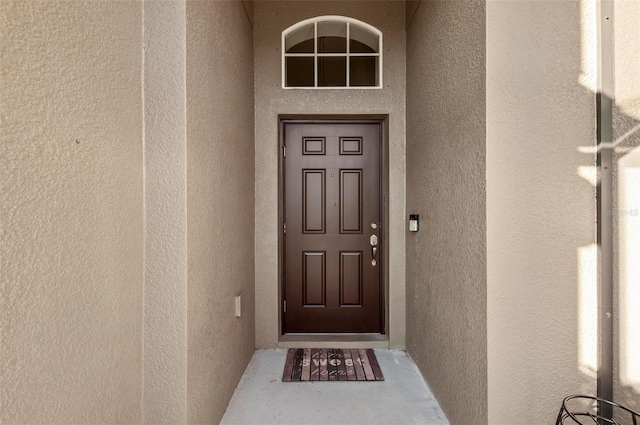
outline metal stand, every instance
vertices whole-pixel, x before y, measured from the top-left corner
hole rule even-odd
[[[564,399],[557,418],[556,425],[573,424],[585,425],[589,424],[640,425],[640,413],[611,401],[597,397],[581,395],[572,395]],[[613,415],[601,414],[602,410],[608,410]],[[589,406],[585,405],[589,402]],[[603,409],[605,405],[607,409]]]

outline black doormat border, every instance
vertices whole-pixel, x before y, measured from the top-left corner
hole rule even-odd
[[[384,381],[384,378],[373,349],[337,349],[317,348],[297,349],[293,348],[288,350],[282,378],[282,382],[319,381]]]

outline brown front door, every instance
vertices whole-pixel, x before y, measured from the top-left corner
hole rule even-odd
[[[381,179],[380,175],[381,127],[380,123],[316,123],[284,122],[283,129],[285,150],[284,167],[284,219],[286,231],[284,238],[284,285],[283,332],[328,333],[349,332],[381,333],[381,286],[383,247],[381,228]]]

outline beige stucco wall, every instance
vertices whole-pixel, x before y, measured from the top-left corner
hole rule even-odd
[[[0,420],[3,424],[136,423],[141,422],[142,359],[143,197],[142,89],[141,84],[142,6],[140,2],[90,2],[4,1],[0,3],[1,58],[0,63],[1,174],[1,243],[0,350]]]
[[[254,293],[254,182],[253,33],[244,5],[238,1],[195,1],[187,3],[187,212],[188,234],[188,422],[207,425],[218,423],[255,348]],[[242,303],[242,317],[234,318],[234,296],[241,293]]]
[[[462,2],[438,1],[422,1],[414,11],[407,35],[407,214],[420,214],[420,231],[406,234],[407,278],[407,350],[419,367],[447,416],[452,424],[487,424],[486,299],[485,137],[485,2],[480,0]]]
[[[405,26],[408,31],[419,5],[421,2],[421,0],[405,0]]]
[[[596,69],[595,56],[591,54],[596,42],[586,43],[594,27],[594,2],[536,1],[488,1],[487,6],[487,153],[486,161],[487,217],[488,424],[553,424],[563,397],[577,393],[595,394],[597,285],[595,174],[595,102],[593,89],[585,84]]]
[[[2,2],[0,11],[2,34],[1,89],[2,149],[2,271],[0,420],[4,423],[187,423],[218,423],[254,348],[253,278],[254,171],[251,2],[51,2],[35,2]],[[234,318],[234,294],[243,293],[242,318]]]
[[[187,283],[186,126],[186,0],[170,1],[146,1],[144,5],[144,66],[142,83],[144,87],[144,100],[145,244],[144,313],[144,361],[143,422],[151,424],[181,424],[187,422]]]
[[[255,91],[256,179],[256,270],[256,346],[260,348],[277,347],[279,331],[278,219],[278,156],[281,152],[278,141],[278,114],[389,114],[389,202],[390,208],[389,227],[389,324],[388,331],[391,348],[403,348],[405,338],[405,255],[404,250],[405,204],[405,25],[405,7],[402,1],[352,1],[338,2],[316,1],[258,1],[254,6]],[[384,88],[380,90],[285,90],[281,89],[281,31],[301,20],[321,15],[344,15],[369,23],[382,31],[384,39]]]
[[[615,1],[613,19],[614,51],[614,85],[613,138],[617,145],[614,155],[614,212],[613,216],[614,230],[614,304],[614,400],[640,411],[640,333],[637,325],[640,321],[637,307],[640,303],[640,268],[637,261],[640,256],[640,161],[640,47],[640,1],[634,0]]]

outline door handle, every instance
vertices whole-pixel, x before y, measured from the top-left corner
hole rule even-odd
[[[372,260],[371,262],[372,266],[376,266],[377,262],[376,258],[377,250],[378,239],[376,235],[371,235],[370,240],[370,244],[372,248]]]

